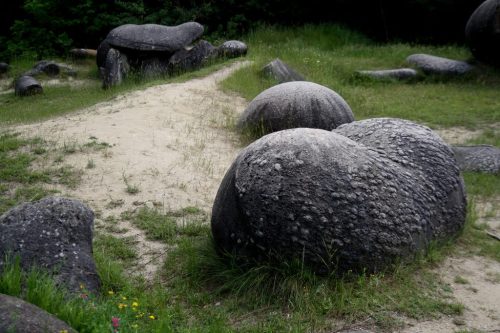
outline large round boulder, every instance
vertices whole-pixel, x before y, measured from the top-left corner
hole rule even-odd
[[[223,179],[214,203],[211,224],[214,239],[219,250],[255,260],[300,260],[320,274],[334,271],[379,271],[399,260],[411,260],[418,253],[426,250],[431,242],[447,239],[457,234],[464,224],[466,203],[463,184],[451,150],[442,140],[429,129],[406,121],[389,119],[379,119],[345,124],[333,132],[317,129],[298,128],[269,134],[254,142],[241,152]]]
[[[4,259],[7,255],[14,256],[19,256],[22,269],[28,270],[35,265],[53,274],[58,284],[65,285],[70,291],[80,293],[82,283],[89,292],[97,293],[100,285],[100,281],[92,255],[93,213],[88,207],[75,200],[57,197],[49,197],[33,203],[27,203],[13,208],[0,217],[0,272],[4,263]]]
[[[500,66],[500,0],[487,0],[480,5],[472,14],[467,23],[465,31],[466,40],[474,56],[479,60],[496,66]]]
[[[162,25],[152,24],[137,25],[133,24],[128,24],[120,26],[110,31],[106,39],[109,44],[116,48],[122,48],[140,51],[163,51],[172,53],[185,47],[200,37],[203,33],[204,29],[202,25],[196,22],[187,22],[180,25],[171,27]]]
[[[64,332],[69,333],[76,333],[76,331],[67,324],[44,310],[34,305],[17,298],[6,295],[0,294],[0,332],[31,333],[39,332],[54,333],[60,333]]]
[[[243,131],[248,131],[254,135],[261,135],[281,130],[300,127],[315,128],[330,130],[340,125],[354,120],[354,116],[349,106],[341,96],[332,90],[316,83],[301,81],[280,84],[272,87],[259,94],[248,106],[238,120],[237,127]]]

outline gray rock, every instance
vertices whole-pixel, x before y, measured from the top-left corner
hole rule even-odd
[[[330,130],[340,125],[354,120],[354,116],[349,106],[340,95],[328,88],[311,82],[299,81],[285,83],[274,86],[262,92],[250,103],[238,120],[237,127],[243,131],[248,131],[256,135],[260,135],[285,129],[300,127],[317,128]]]
[[[4,74],[8,72],[10,68],[10,67],[7,63],[3,62],[0,62],[0,74]]]
[[[408,63],[415,66],[426,74],[443,75],[462,75],[467,73],[471,71],[474,67],[463,61],[453,60],[441,57],[434,56],[426,54],[415,54],[410,56],[406,60]]]
[[[298,73],[293,69],[278,58],[275,59],[262,68],[262,73],[265,75],[273,78],[280,83],[295,81],[305,81],[305,79],[302,75]]]
[[[406,80],[414,78],[417,76],[417,72],[413,69],[407,68],[399,68],[401,69],[378,70],[374,70],[358,71],[357,73],[362,76],[370,77],[376,79],[387,79]]]
[[[475,146],[453,146],[452,148],[455,154],[456,159],[459,166],[462,171],[484,172],[489,173],[496,173],[500,172],[500,149],[489,145],[477,145]]]
[[[335,132],[303,128],[281,131],[267,135],[251,144],[241,152],[223,179],[215,200],[211,221],[212,233],[219,250],[258,260],[300,260],[320,274],[337,269],[341,271],[379,271],[400,260],[410,262],[418,252],[426,250],[431,242],[445,240],[457,234],[464,224],[466,205],[463,183],[450,148],[428,128],[405,121],[390,119],[377,119],[341,125]]]
[[[44,73],[49,76],[53,77],[59,75],[60,71],[60,69],[59,65],[52,61],[42,60],[40,61],[34,65],[32,69],[25,73],[25,75],[34,76]]]
[[[96,63],[98,68],[104,68],[105,66],[106,58],[109,51],[111,47],[107,40],[103,40],[99,45],[97,49],[96,59]]]
[[[467,23],[465,31],[466,39],[473,55],[479,60],[495,66],[500,66],[500,0],[487,0],[480,5],[472,14]]]
[[[233,58],[243,56],[247,54],[248,48],[246,44],[240,41],[236,40],[229,40],[231,41],[227,41],[220,45],[217,49],[218,56],[228,58]]]
[[[89,292],[98,293],[100,282],[92,256],[93,213],[89,208],[78,201],[59,197],[51,197],[32,203],[27,203],[13,208],[0,217],[0,272],[4,263],[3,261],[6,255],[19,256],[22,269],[27,270],[34,265],[53,273],[57,283],[66,286],[69,291],[79,293],[81,283]]]
[[[116,49],[110,48],[107,54],[105,63],[103,69],[101,73],[103,80],[103,88],[107,89],[113,86],[121,84],[123,80],[126,76],[129,70],[129,67],[126,56]]]
[[[48,333],[62,333],[60,332],[76,333],[76,331],[67,324],[44,310],[34,305],[17,298],[1,294],[0,295],[0,332],[31,333],[39,332]]]
[[[43,93],[43,89],[39,82],[34,78],[32,76],[24,75],[23,75],[16,80],[14,85],[15,87],[15,94],[19,96],[29,96]]]
[[[54,77],[62,74],[70,76],[76,76],[77,74],[76,70],[69,65],[46,60],[42,60],[35,64],[33,68],[26,72],[24,75],[32,76],[36,76],[41,74],[45,74],[51,77]]]
[[[170,74],[175,74],[199,68],[216,56],[216,49],[208,41],[202,40],[199,42],[190,49],[183,49],[178,51],[170,58],[168,66]]]
[[[177,26],[172,27],[154,24],[148,24],[140,25],[128,24],[120,26],[110,31],[106,39],[109,44],[116,48],[121,48],[144,51],[164,51],[172,53],[185,47],[200,37],[203,33],[204,29],[202,25],[196,22],[188,22]]]

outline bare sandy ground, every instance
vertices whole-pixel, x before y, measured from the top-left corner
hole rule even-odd
[[[166,210],[173,210],[189,206],[196,206],[210,213],[214,197],[224,174],[241,148],[238,139],[233,132],[228,130],[234,119],[246,107],[247,102],[242,98],[225,94],[218,87],[218,82],[246,63],[237,63],[206,77],[181,83],[161,85],[122,95],[109,102],[101,103],[77,113],[36,124],[18,127],[22,131],[31,136],[40,136],[65,147],[81,147],[92,142],[105,149],[87,149],[65,156],[65,162],[83,171],[83,180],[76,190],[64,190],[63,194],[79,198],[91,206],[98,213],[97,226],[106,226],[107,217],[113,216],[119,220],[118,227],[128,230],[116,236],[136,238],[140,261],[136,269],[147,278],[151,278],[168,250],[163,244],[146,240],[144,233],[118,217],[121,213],[141,206],[162,207]],[[456,257],[448,258],[437,270],[442,279],[449,284],[457,300],[465,305],[466,309],[462,318],[447,317],[425,322],[409,322],[403,333],[428,332],[454,332],[467,329],[488,332],[500,332],[500,263],[481,257]],[[477,206],[484,221],[488,223],[493,231],[499,233],[498,203],[485,202]],[[479,131],[471,132],[461,128],[437,131],[450,143],[457,144],[480,135]],[[134,188],[139,192],[132,194]]]

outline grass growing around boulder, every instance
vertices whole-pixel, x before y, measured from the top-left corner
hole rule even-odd
[[[238,93],[250,100],[265,89],[275,84],[273,80],[262,78],[259,71],[265,64],[278,57],[305,76],[307,80],[327,86],[340,94],[351,107],[356,119],[380,117],[394,117],[412,120],[436,127],[463,126],[474,128],[481,125],[500,122],[500,102],[497,97],[500,86],[500,72],[492,68],[479,66],[476,71],[462,78],[422,77],[409,82],[381,81],[360,77],[354,73],[359,70],[387,69],[409,67],[405,62],[406,57],[415,53],[427,53],[459,60],[468,60],[471,56],[467,48],[456,46],[428,46],[401,44],[375,44],[363,36],[337,26],[323,25],[282,29],[267,27],[261,28],[248,36],[249,58],[255,62],[252,66],[241,69],[222,83],[224,88]]]

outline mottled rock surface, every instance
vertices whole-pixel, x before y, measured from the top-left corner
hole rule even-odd
[[[466,62],[449,59],[426,54],[416,54],[409,56],[406,60],[408,63],[415,66],[426,74],[443,75],[462,75],[468,73],[474,68]]]
[[[233,58],[243,56],[247,54],[248,48],[246,44],[240,41],[236,40],[229,40],[231,41],[227,41],[220,45],[217,49],[218,56],[223,57],[229,58]]]
[[[305,81],[304,77],[278,58],[265,65],[262,70],[263,74],[271,77],[278,81],[278,83],[282,83],[294,81]]]
[[[349,106],[341,96],[329,88],[311,82],[300,81],[284,83],[274,86],[262,92],[250,103],[238,120],[237,126],[240,130],[262,135],[268,133],[285,129],[300,127],[317,128],[330,130],[340,125],[354,120],[354,116]]]
[[[409,261],[420,251],[425,251],[431,242],[447,239],[457,234],[464,224],[466,204],[463,184],[451,150],[442,140],[429,129],[406,121],[391,119],[375,119],[342,125],[332,132],[316,129],[297,128],[269,134],[251,144],[241,152],[223,179],[214,204],[211,223],[214,239],[220,250],[256,259],[269,258],[280,260],[300,259],[319,273],[325,273],[337,268],[341,271],[379,271],[398,260]]]
[[[203,40],[194,45],[190,50],[184,49],[180,50],[175,53],[172,56],[169,61],[168,67],[171,74],[183,72],[196,69],[202,66],[212,58],[216,55],[216,50],[211,43]]]
[[[459,166],[462,171],[470,171],[479,172],[496,173],[500,172],[500,149],[489,145],[477,145],[475,146],[453,146],[452,148],[455,154],[456,159]]]
[[[103,77],[103,88],[109,88],[113,86],[121,84],[123,80],[126,76],[129,70],[129,67],[126,56],[116,49],[110,48],[107,54],[103,69],[101,73]]]
[[[33,76],[23,75],[16,80],[14,85],[15,90],[15,94],[19,96],[29,96],[43,93],[43,89],[39,82],[34,78],[32,77]]]
[[[5,255],[19,256],[22,269],[27,270],[34,265],[52,272],[57,282],[66,286],[73,292],[79,292],[82,283],[89,292],[97,293],[100,285],[100,280],[97,274],[92,255],[93,213],[89,208],[78,201],[59,197],[51,197],[32,203],[24,204],[13,208],[0,217],[0,271],[2,267]]]
[[[107,55],[111,47],[107,40],[103,40],[99,45],[97,49],[96,59],[96,63],[98,68],[104,68],[106,60]]]
[[[142,25],[128,24],[120,26],[110,31],[106,39],[109,44],[116,48],[123,48],[141,51],[164,51],[172,53],[185,47],[200,37],[203,33],[204,29],[202,25],[196,22],[189,22],[173,27],[154,24],[146,24]]]
[[[72,333],[77,333],[69,325],[42,309],[21,299],[6,295],[0,294],[0,332],[5,333],[11,332],[20,333],[59,333],[63,332]]]
[[[500,66],[500,0],[487,0],[480,5],[472,14],[467,23],[465,31],[466,39],[473,55],[479,60],[496,66]]]
[[[362,76],[370,77],[376,79],[387,79],[406,80],[411,79],[417,77],[417,73],[414,69],[406,68],[399,68],[401,69],[378,70],[370,70],[358,71],[357,73]]]

